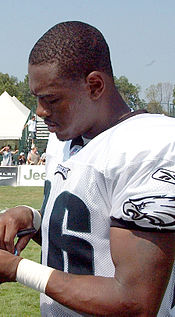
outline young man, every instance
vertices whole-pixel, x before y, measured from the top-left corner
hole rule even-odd
[[[24,129],[28,126],[29,137],[32,141],[32,148],[34,145],[34,141],[36,138],[36,119],[34,114],[31,119],[24,125]]]
[[[0,216],[0,247],[5,250],[0,250],[0,281],[18,281],[41,292],[41,316],[133,316],[156,316],[163,317],[173,316],[174,276],[173,265],[175,253],[174,233],[175,227],[175,183],[174,179],[175,169],[175,119],[164,116],[138,112],[131,112],[116,89],[113,78],[108,46],[100,32],[90,25],[75,21],[58,24],[48,31],[36,44],[30,53],[29,62],[29,82],[31,91],[38,99],[37,115],[43,117],[51,133],[47,149],[45,194],[41,212],[42,216],[41,228],[38,211],[26,206],[19,206],[8,210]],[[17,232],[33,226],[39,232],[25,236],[18,241],[16,248],[19,255],[31,237],[42,243],[42,265],[14,255],[14,238]],[[38,240],[40,231],[42,240]]]
[[[11,147],[12,146],[8,145],[4,147],[0,150],[0,154],[4,155],[3,156],[2,163],[1,161],[1,166],[11,166],[13,165],[12,156],[12,155],[17,153],[19,151],[17,150],[13,151],[12,152]]]
[[[37,165],[39,163],[40,157],[40,156],[38,152],[38,148],[34,146],[28,154],[27,159],[27,164],[30,165]]]

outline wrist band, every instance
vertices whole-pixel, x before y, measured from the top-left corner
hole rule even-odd
[[[35,209],[31,207],[26,205],[22,205],[22,206],[18,206],[15,207],[20,207],[24,206],[25,207],[29,208],[29,210],[30,208],[33,214],[33,226],[36,230],[37,232],[40,227],[41,223],[41,215],[38,210]]]
[[[54,270],[53,268],[45,266],[27,259],[22,259],[19,263],[17,269],[16,277],[16,281],[22,284],[42,293],[45,293],[45,290],[46,286],[51,274]]]

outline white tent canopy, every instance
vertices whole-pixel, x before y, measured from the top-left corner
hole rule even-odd
[[[20,139],[22,136],[22,131],[25,124],[28,118],[30,111],[27,107],[22,104],[15,96],[11,97],[6,91],[0,95],[0,140],[5,140],[3,139],[9,140],[13,139],[14,140]]]

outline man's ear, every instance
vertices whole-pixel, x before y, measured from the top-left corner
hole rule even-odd
[[[105,82],[104,77],[102,73],[98,71],[94,71],[90,73],[86,78],[87,87],[90,93],[90,97],[94,100],[95,100],[99,99],[102,95],[105,89]]]

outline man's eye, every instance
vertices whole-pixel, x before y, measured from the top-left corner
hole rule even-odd
[[[59,99],[55,99],[48,102],[51,104],[55,104],[54,103],[58,102]]]

